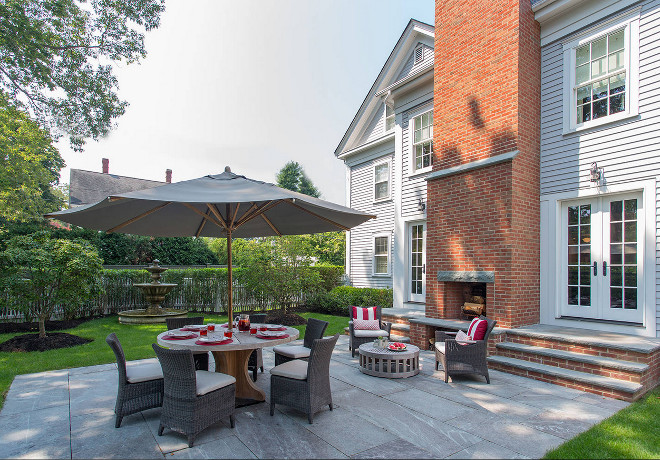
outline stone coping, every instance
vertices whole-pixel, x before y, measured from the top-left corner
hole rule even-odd
[[[467,330],[468,327],[471,321],[430,318],[412,318],[408,322],[418,324],[459,331],[457,330]],[[495,327],[490,334],[502,334],[510,331],[510,329]]]

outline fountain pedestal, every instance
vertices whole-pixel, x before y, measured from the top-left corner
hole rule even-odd
[[[145,269],[151,273],[152,283],[145,283],[133,284],[133,286],[142,290],[146,299],[150,305],[145,309],[139,309],[123,311],[118,313],[120,323],[127,324],[139,324],[162,323],[166,322],[166,318],[181,317],[186,317],[188,313],[187,310],[165,309],[161,305],[167,294],[178,284],[164,283],[160,283],[161,274],[168,269],[160,266],[158,260],[154,260],[151,265]]]

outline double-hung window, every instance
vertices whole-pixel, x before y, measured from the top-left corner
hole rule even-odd
[[[389,266],[390,268],[390,236],[386,234],[384,235],[374,235],[374,247],[373,270],[373,275],[389,275],[390,273]]]
[[[385,131],[388,132],[392,130],[394,128],[395,124],[395,117],[394,108],[387,104],[384,104],[385,108]]]
[[[430,111],[413,118],[413,157],[414,155],[413,168],[416,172],[430,168],[432,164],[433,146],[433,111]]]
[[[390,161],[374,165],[374,201],[380,201],[390,199]]]
[[[636,16],[608,23],[598,31],[574,40],[564,45],[564,79],[566,91],[564,97],[564,133],[617,120],[637,114],[638,36],[638,22],[639,12]]]

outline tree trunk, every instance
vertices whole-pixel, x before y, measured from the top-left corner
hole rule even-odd
[[[46,336],[45,326],[46,318],[45,316],[39,316],[39,334],[40,338],[45,338]]]

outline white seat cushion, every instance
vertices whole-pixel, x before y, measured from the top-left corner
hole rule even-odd
[[[201,370],[196,370],[196,393],[200,396],[235,383],[237,381],[233,376],[226,374]]]
[[[152,363],[126,362],[126,369],[127,379],[129,383],[139,383],[163,378],[162,369],[160,363]]]
[[[272,368],[270,371],[271,374],[288,378],[299,380],[306,380],[307,376],[308,363],[305,361],[295,359],[279,365]]]
[[[381,336],[384,337],[388,337],[389,335],[388,331],[382,330],[354,330],[354,336],[357,337],[377,337]]]
[[[435,342],[435,349],[439,351],[440,353],[445,354],[445,342]]]
[[[311,349],[300,345],[281,345],[273,348],[273,351],[278,354],[295,359],[306,358],[310,356]]]

